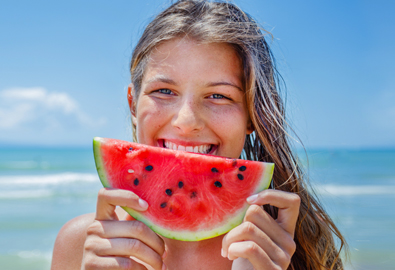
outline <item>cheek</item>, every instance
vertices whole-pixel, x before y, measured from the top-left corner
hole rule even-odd
[[[236,150],[236,149],[241,151],[243,147],[247,128],[247,117],[245,112],[241,106],[239,107],[232,107],[224,109],[214,111],[210,118],[211,126],[219,136],[223,139],[223,143],[232,148]]]
[[[165,121],[163,112],[156,104],[151,102],[147,103],[144,102],[138,105],[136,119],[137,117],[137,123],[136,127],[137,131],[137,138],[139,143],[148,144],[153,145],[153,136],[155,135],[155,131],[159,130]]]
[[[245,111],[242,106],[229,106],[231,107],[226,107],[214,110],[212,112],[210,116],[211,122],[213,123],[225,131],[232,133],[245,133],[247,125],[247,117]]]

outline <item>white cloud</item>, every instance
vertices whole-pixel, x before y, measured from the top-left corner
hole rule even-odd
[[[21,123],[31,120],[33,115],[31,112],[35,109],[33,107],[31,104],[16,104],[11,108],[4,108],[0,107],[0,129],[8,129],[13,128],[17,126]]]
[[[24,125],[33,124],[37,124],[42,128],[61,128],[65,122],[71,122],[90,127],[95,126],[100,126],[106,123],[104,118],[95,121],[79,108],[78,103],[70,96],[66,93],[56,92],[48,92],[45,88],[37,87],[32,88],[13,88],[0,91],[0,130],[11,130],[16,129]]]

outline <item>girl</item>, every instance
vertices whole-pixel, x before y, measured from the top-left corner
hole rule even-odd
[[[303,173],[290,149],[284,109],[279,93],[279,76],[274,66],[272,55],[265,40],[265,33],[252,18],[231,3],[190,0],[180,0],[158,15],[147,27],[134,51],[131,62],[131,83],[128,90],[128,97],[134,130],[134,139],[140,143],[166,148],[171,144],[184,149],[190,146],[196,146],[205,153],[233,158],[241,157],[248,159],[275,163],[274,188],[247,198],[250,205],[243,223],[225,235],[198,242],[183,242],[158,236],[142,223],[134,220],[118,206],[127,206],[143,212],[150,206],[131,192],[117,189],[103,189],[99,191],[96,213],[78,217],[70,221],[61,229],[54,247],[52,269],[236,269],[344,269],[338,254],[345,241],[331,220],[308,191],[303,181]],[[340,250],[335,246],[333,234],[340,240]]]

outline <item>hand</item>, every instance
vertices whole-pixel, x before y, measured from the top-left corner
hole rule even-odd
[[[248,209],[242,224],[233,229],[223,237],[222,248],[222,255],[234,261],[232,266],[232,270],[239,269],[249,269],[282,270],[287,269],[290,264],[292,255],[295,253],[296,247],[294,240],[295,227],[299,212],[300,201],[300,197],[293,193],[275,190],[266,190],[252,196],[247,200],[251,205]],[[260,206],[269,204],[278,208],[278,218],[275,220]]]
[[[115,211],[116,206],[126,206],[138,211],[144,211],[148,208],[148,204],[132,192],[125,190],[104,188],[99,191],[95,221],[88,227],[87,236],[84,247],[84,252],[82,264],[82,269],[148,269],[161,270],[164,266],[162,258],[165,249],[163,240],[144,224],[135,220],[120,221]]]

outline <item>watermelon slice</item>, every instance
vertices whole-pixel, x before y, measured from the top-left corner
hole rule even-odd
[[[241,223],[248,207],[246,198],[269,187],[274,167],[273,163],[267,163],[220,157],[172,150],[113,139],[108,139],[96,137],[93,142],[94,154],[97,170],[103,186],[131,190],[150,205],[147,211],[141,212],[125,207],[126,211],[136,219],[142,221],[154,231],[164,237],[187,241],[197,241],[218,236],[227,232]]]

